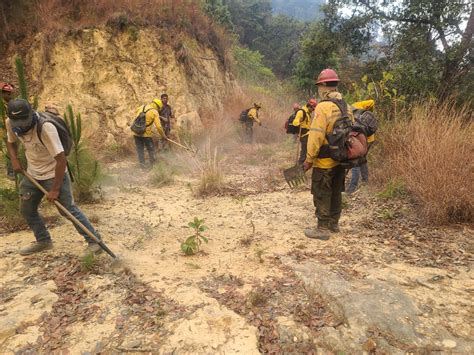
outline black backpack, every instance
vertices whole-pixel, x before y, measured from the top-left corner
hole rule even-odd
[[[147,126],[146,121],[146,113],[152,109],[150,109],[145,111],[145,107],[144,105],[142,110],[139,114],[134,120],[131,126],[131,130],[138,135],[141,135],[145,133],[147,127],[151,125],[153,121],[149,124]]]
[[[239,118],[239,122],[244,123],[250,122],[252,120],[248,117],[248,113],[251,109],[250,107],[249,109],[243,110],[240,114]]]
[[[44,123],[48,122],[53,124],[57,131],[66,156],[68,156],[71,150],[73,143],[70,131],[65,121],[61,117],[50,112],[38,112],[37,133],[40,142],[44,145],[41,135],[42,130]]]
[[[378,120],[376,116],[371,112],[372,111],[356,109],[358,110],[354,110],[355,125],[360,126],[364,131],[367,137],[371,136],[371,135],[375,134],[378,128]]]
[[[287,134],[299,134],[300,132],[300,127],[298,126],[294,126],[293,123],[294,118],[295,120],[296,115],[299,111],[303,111],[304,118],[306,119],[307,117],[307,113],[302,109],[298,109],[296,112],[289,117],[286,124],[285,125]],[[307,132],[307,129],[302,129],[301,133],[303,134]]]
[[[353,123],[348,114],[348,106],[343,100],[331,99],[327,99],[322,101],[329,101],[335,104],[341,112],[341,117],[335,121],[332,132],[325,134],[329,144],[322,145],[319,153],[318,158],[331,158],[341,164],[339,165],[349,168],[359,166],[366,162],[367,148],[367,137],[364,129],[360,126]]]

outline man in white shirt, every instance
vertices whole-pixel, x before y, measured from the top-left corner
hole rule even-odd
[[[11,159],[14,171],[21,174],[23,169],[18,158],[17,149],[17,141],[21,142],[24,146],[27,163],[27,172],[34,178],[48,191],[46,197],[50,202],[57,200],[93,234],[100,239],[100,235],[95,231],[87,218],[75,204],[71,189],[71,183],[69,177],[66,173],[66,158],[63,147],[56,128],[51,122],[43,122],[41,133],[41,140],[38,136],[37,122],[40,118],[27,101],[22,99],[10,100],[7,109],[7,117],[6,124],[8,141],[7,146]],[[20,184],[20,211],[35,235],[36,241],[30,246],[20,251],[20,255],[28,255],[45,250],[51,249],[53,245],[50,234],[37,210],[44,194],[27,179],[23,178]],[[88,237],[80,228],[75,225],[76,229],[89,243],[85,253],[97,253],[101,251],[100,246]]]

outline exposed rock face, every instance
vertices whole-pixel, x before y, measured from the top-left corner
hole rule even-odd
[[[143,103],[147,103],[164,92],[168,93],[171,104],[175,111],[178,124],[185,123],[188,127],[199,128],[203,125],[199,114],[201,110],[222,109],[223,98],[238,87],[212,50],[199,45],[189,38],[184,38],[178,54],[170,45],[160,44],[160,34],[151,29],[139,30],[137,36],[131,36],[128,32],[116,33],[107,29],[86,29],[75,35],[58,35],[52,42],[40,34],[35,38],[25,62],[28,72],[39,88],[40,111],[46,103],[54,103],[63,110],[69,103],[83,115],[85,135],[93,139],[99,130],[105,130],[115,136],[124,132],[129,132],[127,124],[132,120],[137,107]],[[104,142],[103,135],[99,135]]]

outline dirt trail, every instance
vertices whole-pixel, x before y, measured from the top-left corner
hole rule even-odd
[[[113,165],[109,172],[115,182],[104,185],[105,199],[98,204],[84,205],[83,209],[94,221],[110,248],[123,257],[129,270],[115,273],[104,255],[90,271],[84,271],[78,256],[84,245],[66,220],[51,228],[55,249],[38,257],[21,258],[15,252],[32,240],[31,232],[23,231],[1,236],[0,282],[1,288],[0,319],[0,347],[3,353],[31,350],[44,351],[67,349],[72,353],[110,351],[172,353],[216,353],[303,352],[394,353],[439,351],[449,353],[472,353],[474,349],[472,333],[473,315],[472,229],[466,226],[443,228],[422,227],[408,206],[397,200],[382,200],[364,188],[348,200],[342,221],[342,232],[325,242],[305,239],[302,229],[315,223],[311,196],[306,188],[290,191],[279,177],[277,169],[285,164],[283,154],[267,165],[234,159],[226,161],[227,181],[232,181],[220,196],[197,200],[191,191],[197,180],[192,174],[180,174],[170,186],[154,188],[149,184],[149,173],[135,170],[133,161],[124,161]],[[209,241],[198,256],[184,257],[179,245],[190,233],[187,224],[194,216],[205,219]],[[254,150],[264,157],[263,147]],[[266,151],[277,146],[265,146]]]

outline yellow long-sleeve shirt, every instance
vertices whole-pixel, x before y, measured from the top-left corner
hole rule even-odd
[[[307,106],[308,105],[304,105],[301,110],[298,110],[292,123],[292,125],[297,127],[301,125],[301,128],[302,132],[301,137],[307,136],[309,134],[309,130],[311,125],[311,112]]]
[[[161,121],[160,120],[158,111],[156,109],[156,104],[150,104],[145,106],[146,118],[146,124],[147,126],[144,134],[140,135],[133,133],[135,136],[148,137],[153,137],[152,125],[154,124],[158,133],[161,137],[165,137],[165,134],[161,125]],[[136,111],[135,118],[143,111],[144,106],[140,106]]]
[[[331,158],[318,158],[319,151],[323,145],[328,144],[328,141],[326,135],[332,132],[334,124],[337,119],[341,117],[341,112],[335,103],[327,101],[322,101],[317,106],[315,110],[315,116],[311,124],[308,141],[306,162],[312,163],[314,167],[325,169],[330,169],[340,164]],[[328,94],[326,98],[341,100],[342,96],[339,92],[333,91]],[[348,115],[352,121],[354,116],[348,106]]]
[[[258,117],[258,110],[255,108],[251,108],[248,112],[248,116],[251,120],[256,122],[260,124],[261,122]]]

